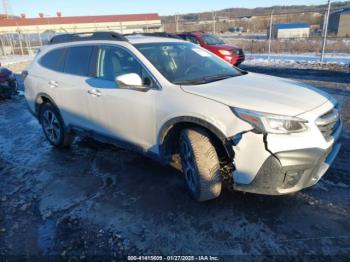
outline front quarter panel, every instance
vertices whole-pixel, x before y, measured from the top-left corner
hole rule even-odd
[[[157,109],[158,127],[157,125],[158,135],[158,144],[161,144],[162,132],[164,132],[164,127],[173,119],[184,117],[191,117],[202,120],[217,129],[224,137],[229,138],[238,133],[253,129],[250,125],[236,117],[228,106],[218,102],[196,95],[188,93],[183,91],[180,86],[171,86],[162,90],[161,98],[158,101]]]

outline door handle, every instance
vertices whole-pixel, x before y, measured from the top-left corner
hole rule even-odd
[[[88,90],[88,92],[90,95],[97,96],[97,97],[101,96],[101,92],[99,90],[95,89],[90,89],[92,90]]]
[[[58,82],[57,82],[53,80],[50,80],[52,81],[48,81],[50,82],[48,83],[50,87],[56,88],[57,86],[58,88]]]

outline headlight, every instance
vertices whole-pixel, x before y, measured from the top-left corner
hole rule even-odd
[[[296,117],[283,116],[252,111],[248,110],[234,108],[232,111],[241,119],[249,123],[259,131],[263,133],[285,134],[302,132],[307,130],[307,126],[304,124],[308,122],[303,119]]]
[[[219,53],[226,56],[232,55],[232,53],[230,51],[226,50],[218,50]]]

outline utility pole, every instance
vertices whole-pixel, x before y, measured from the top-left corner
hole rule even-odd
[[[23,45],[21,37],[21,31],[18,30],[18,37],[20,48],[21,54],[23,57],[24,54]]]
[[[176,13],[175,15],[175,19],[176,31],[177,34],[179,31],[179,17]]]
[[[216,13],[214,10],[212,13],[213,28],[213,34],[217,33],[216,32]]]
[[[269,34],[268,49],[268,62],[270,62],[271,46],[272,36],[272,32],[273,18],[273,14],[274,10],[271,11],[270,22]]]
[[[42,46],[41,34],[38,25],[36,28],[38,39],[40,46]]]
[[[321,55],[320,60],[322,63],[324,59],[324,57],[326,46],[327,40],[328,28],[329,20],[331,5],[331,0],[328,0],[328,6],[324,19],[325,20],[323,34],[323,39]]]
[[[123,34],[123,25],[121,21],[120,22],[119,26],[121,34]]]
[[[1,34],[0,38],[1,44],[2,54],[5,58],[7,55],[6,54],[6,50],[3,37],[3,34]]]

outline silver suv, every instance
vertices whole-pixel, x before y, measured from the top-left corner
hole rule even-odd
[[[25,72],[25,95],[30,110],[38,119],[49,142],[56,147],[67,147],[75,135],[87,135],[102,141],[134,149],[166,164],[178,156],[187,186],[195,200],[204,201],[218,197],[221,191],[223,176],[229,174],[236,190],[262,194],[277,195],[291,193],[313,185],[322,177],[338,153],[340,145],[337,141],[343,128],[335,100],[310,86],[290,80],[246,72],[234,67],[201,47],[178,39],[137,35],[126,36],[109,32],[98,32],[90,34],[67,34],[54,37],[49,45],[42,49]]]

